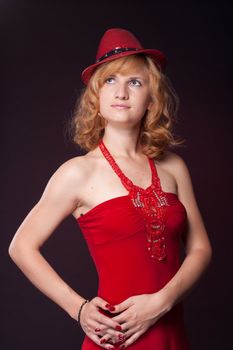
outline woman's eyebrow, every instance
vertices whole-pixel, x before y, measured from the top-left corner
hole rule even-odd
[[[128,80],[135,80],[139,79],[143,81],[147,79],[139,75],[131,76],[123,75],[119,74],[119,75],[124,77]],[[115,77],[113,78],[117,77],[118,74],[110,74],[109,77]]]
[[[139,79],[143,80],[145,79],[141,76],[129,76],[128,80],[129,79]]]

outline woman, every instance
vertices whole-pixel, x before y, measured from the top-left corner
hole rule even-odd
[[[95,63],[84,70],[82,74],[83,82],[87,85],[79,101],[73,118],[74,141],[89,152],[83,156],[76,157],[62,164],[51,178],[41,198],[25,219],[14,236],[9,249],[10,256],[35,286],[60,306],[73,318],[78,321],[86,334],[82,349],[123,349],[129,347],[136,350],[186,350],[190,348],[185,331],[182,300],[204,273],[211,260],[211,246],[196,202],[188,169],[182,158],[173,152],[168,151],[168,147],[179,143],[172,135],[172,121],[175,111],[175,96],[164,73],[166,58],[160,50],[144,49],[133,34],[124,29],[114,28],[106,31],[100,42]],[[99,274],[98,296],[89,301],[70,288],[58,275],[41,255],[39,249],[65,217],[71,214],[75,217],[85,238]],[[184,262],[180,262],[180,241],[184,244],[186,255]]]

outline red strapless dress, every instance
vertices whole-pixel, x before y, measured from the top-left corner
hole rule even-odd
[[[98,295],[114,306],[131,296],[149,293],[155,293],[165,286],[170,279],[175,275],[181,264],[180,257],[180,251],[181,235],[185,225],[187,217],[185,208],[176,195],[162,190],[154,161],[148,157],[152,173],[152,182],[148,188],[143,189],[133,183],[123,174],[101,139],[99,146],[103,154],[128,191],[127,195],[110,199],[99,204],[78,218],[77,221],[83,234],[96,267],[99,279]],[[179,301],[168,313],[163,316],[138,339],[129,349],[140,350],[190,350],[184,323],[183,303]],[[96,350],[101,348],[86,335],[81,350]]]

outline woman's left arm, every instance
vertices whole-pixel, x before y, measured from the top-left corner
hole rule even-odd
[[[189,171],[184,161],[179,156],[175,155],[173,161],[174,165],[173,169],[177,184],[179,201],[180,200],[186,208],[187,216],[187,226],[183,235],[183,239],[186,256],[180,268],[174,276],[165,286],[161,291],[170,308],[171,308],[181,300],[189,293],[194,286],[200,279],[211,262],[212,254],[212,249],[201,214],[199,210],[195,196]]]
[[[135,296],[131,297],[119,304],[115,306],[115,310],[113,313],[121,313],[113,318],[118,322],[122,324],[122,328],[128,338],[124,343],[125,348],[131,344],[137,339],[152,325],[161,317],[169,311],[191,291],[194,286],[200,279],[210,263],[212,255],[212,249],[198,206],[196,200],[189,171],[183,159],[174,153],[170,153],[170,165],[174,176],[176,180],[179,200],[183,203],[187,212],[187,226],[183,235],[183,239],[186,256],[178,271],[173,277],[162,289],[155,293]]]

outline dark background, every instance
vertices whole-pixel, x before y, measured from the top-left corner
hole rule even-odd
[[[2,149],[1,164],[2,185],[1,222],[1,305],[1,325],[0,347],[5,350],[22,349],[80,349],[83,335],[76,323],[57,306],[35,288],[24,276],[8,256],[8,246],[16,230],[30,209],[39,199],[50,176],[64,161],[82,153],[64,137],[65,126],[72,113],[75,100],[83,86],[80,80],[81,71],[95,60],[95,55],[99,39],[108,28],[121,27],[132,31],[146,48],[157,48],[165,52],[168,58],[167,72],[181,100],[177,133],[187,140],[185,147],[175,149],[185,160],[190,170],[197,199],[213,248],[212,264],[201,281],[185,299],[185,314],[187,328],[193,350],[217,350],[225,348],[231,337],[230,321],[232,317],[232,231],[232,194],[231,190],[232,174],[230,149],[232,137],[232,114],[230,109],[232,102],[232,79],[230,75],[232,59],[230,28],[232,17],[230,2],[221,1],[215,5],[211,2],[168,2],[143,1],[137,4],[133,1],[82,1],[9,1],[0,1],[1,33],[1,133]],[[58,273],[80,294],[88,298],[95,297],[97,285],[96,271],[89,256],[85,242],[74,219],[69,216],[42,248],[42,252]]]

